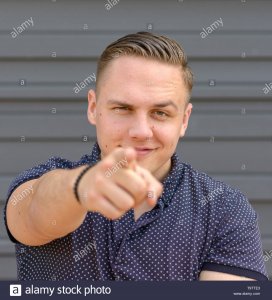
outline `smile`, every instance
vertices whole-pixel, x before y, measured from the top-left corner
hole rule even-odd
[[[139,157],[145,157],[150,154],[155,150],[157,149],[142,148],[139,148],[135,147],[134,149],[136,150],[138,158]]]

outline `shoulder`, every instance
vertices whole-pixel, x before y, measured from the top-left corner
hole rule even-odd
[[[23,171],[16,176],[11,183],[8,190],[7,197],[8,198],[15,189],[20,185],[30,180],[39,178],[46,173],[53,170],[58,169],[71,169],[76,168],[82,165],[91,163],[91,156],[86,154],[82,156],[79,160],[75,161],[70,160],[59,156],[53,156],[51,157],[47,160],[28,169]]]
[[[232,211],[237,209],[244,210],[251,214],[255,214],[255,213],[248,200],[246,196],[239,189],[228,184],[218,179],[212,177],[205,173],[193,168],[190,164],[180,162],[180,167],[183,171],[183,181],[191,194],[194,202],[202,208],[206,207],[210,209],[221,210],[223,213],[228,211]]]
[[[225,192],[230,193],[241,192],[236,188],[232,187],[226,183],[218,179],[214,178],[209,175],[194,168],[190,165],[191,164],[181,162],[180,167],[183,171],[183,175],[184,181],[185,181],[190,184],[190,186],[196,189],[197,191],[205,193],[213,192]]]

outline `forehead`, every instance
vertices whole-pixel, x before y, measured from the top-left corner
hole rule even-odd
[[[141,81],[146,82],[146,79],[149,79],[154,82],[166,81],[170,83],[174,80],[182,80],[182,75],[181,68],[167,63],[158,61],[154,59],[132,56],[122,56],[115,59],[109,63],[105,70],[106,76],[114,75],[118,77],[128,79]]]
[[[179,93],[186,94],[186,90],[182,75],[181,67],[173,65],[147,58],[130,56],[122,56],[110,62],[103,72],[100,85],[101,87],[101,92],[106,92],[109,88],[113,92],[121,92],[123,93],[128,92],[143,93],[147,95],[158,94],[172,94]]]

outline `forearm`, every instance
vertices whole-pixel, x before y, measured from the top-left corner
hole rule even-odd
[[[26,215],[27,228],[35,228],[36,234],[42,238],[43,240],[48,242],[64,236],[77,229],[82,224],[87,212],[77,201],[73,192],[73,185],[78,175],[85,166],[71,170],[56,170],[48,173],[41,177],[39,181],[37,181],[33,188],[33,193],[31,201],[29,203]]]
[[[55,239],[62,237],[75,230],[80,226],[84,219],[87,211],[76,200],[73,190],[74,183],[78,175],[85,167],[85,166],[70,170],[62,170],[60,169],[48,172],[38,179],[34,179],[24,183],[17,188],[12,194],[8,202],[6,216],[7,214],[7,225],[12,235],[21,243],[31,246],[37,246],[45,244]],[[32,193],[26,192],[32,189]]]

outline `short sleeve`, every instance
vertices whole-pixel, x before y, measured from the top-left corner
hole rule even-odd
[[[81,164],[88,163],[83,160],[82,160],[78,162],[72,162],[66,159],[64,159],[60,157],[52,157],[44,163],[40,164],[29,169],[19,174],[11,183],[8,190],[6,198],[7,199],[5,204],[4,211],[4,221],[8,235],[8,236],[13,243],[19,243],[12,235],[9,230],[7,225],[6,214],[6,210],[8,201],[10,196],[17,187],[24,183],[33,179],[35,179],[39,178],[46,173],[55,169],[71,169],[81,165]]]
[[[268,280],[263,258],[260,231],[258,225],[258,216],[244,195],[237,190],[233,190],[227,193],[223,206],[221,220],[219,220],[219,225],[216,230],[208,256],[205,261],[202,270],[207,270],[227,273],[239,276],[247,277],[258,280]]]

